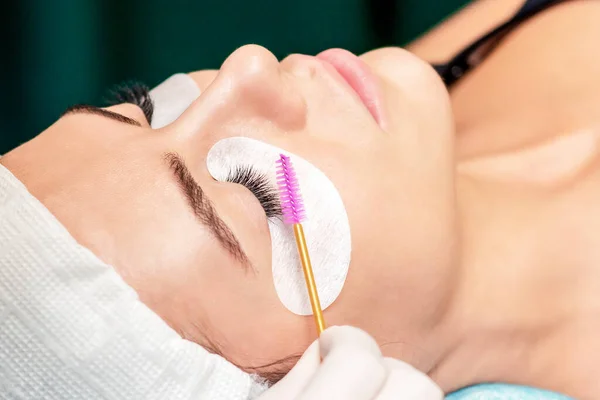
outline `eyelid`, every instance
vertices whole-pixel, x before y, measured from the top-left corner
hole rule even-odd
[[[260,172],[252,166],[248,165],[239,165],[230,170],[225,180],[227,182],[241,185],[248,189],[259,202],[268,218],[281,216],[281,209],[278,188],[269,179],[266,174]]]
[[[154,102],[151,96],[149,87],[140,82],[126,82],[116,86],[109,92],[109,99],[107,102],[110,106],[125,103],[136,105],[143,113],[148,124],[151,125],[155,107]]]
[[[148,127],[149,123],[147,122],[142,110],[137,105],[130,103],[125,103],[117,105],[111,106],[102,109],[124,116],[122,117],[128,118],[137,122],[140,127]]]
[[[68,115],[79,114],[88,114],[97,115],[120,122],[135,126],[141,126],[141,124],[136,120],[128,117],[119,113],[109,110],[93,106],[82,104],[77,104],[79,105],[70,106],[62,113],[61,118]]]

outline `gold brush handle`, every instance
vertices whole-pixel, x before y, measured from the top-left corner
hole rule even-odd
[[[319,336],[325,329],[325,324],[319,299],[317,288],[314,277],[303,228],[301,224],[294,224],[294,232],[299,253],[299,254],[303,269],[310,300],[314,318]]]

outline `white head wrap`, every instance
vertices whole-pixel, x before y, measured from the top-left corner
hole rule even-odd
[[[249,399],[265,389],[248,374],[219,356],[209,353],[199,345],[183,339],[139,300],[135,291],[125,283],[112,267],[105,264],[87,249],[79,245],[47,209],[5,168],[0,165],[0,399],[43,399],[47,400],[84,399],[88,400],[157,399]]]

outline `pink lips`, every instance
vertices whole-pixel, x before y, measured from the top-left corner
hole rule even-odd
[[[360,99],[376,121],[380,126],[382,123],[382,114],[379,90],[374,76],[367,65],[359,58],[350,52],[342,49],[331,49],[323,52],[316,56],[318,58],[332,65],[353,90],[356,92]]]

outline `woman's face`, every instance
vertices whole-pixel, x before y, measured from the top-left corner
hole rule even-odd
[[[351,229],[352,251],[347,281],[339,297],[324,313],[327,325],[348,324],[364,328],[382,344],[384,353],[422,364],[427,356],[416,350],[427,346],[426,332],[440,319],[451,287],[450,267],[455,263],[455,227],[453,127],[449,102],[444,86],[429,66],[401,49],[381,49],[357,58],[335,49],[316,57],[292,55],[280,62],[268,51],[258,46],[245,46],[232,53],[220,70],[193,74],[203,94],[174,123],[156,131],[150,128],[138,106],[123,104],[105,109],[132,120],[121,121],[89,111],[68,113],[33,140],[14,150],[1,160],[64,225],[79,242],[115,268],[146,304],[184,336],[220,353],[240,366],[252,368],[302,352],[315,337],[313,318],[293,314],[280,303],[272,281],[270,236],[265,213],[257,199],[244,186],[215,181],[207,171],[206,155],[214,144],[225,137],[242,136],[257,139],[303,157],[324,172],[337,188],[345,204]],[[249,271],[195,214],[178,178],[184,165],[251,262],[255,271]]]

